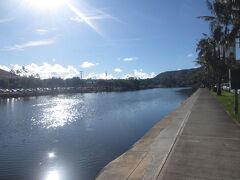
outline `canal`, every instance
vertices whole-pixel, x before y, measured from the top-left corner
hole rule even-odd
[[[166,115],[172,111],[184,101],[191,93],[187,93],[178,88],[170,89],[159,88],[155,89],[126,92],[93,93],[36,97],[4,99],[0,100],[0,179],[37,180],[91,180],[95,178],[97,174],[104,166],[127,150],[153,126],[157,122]]]

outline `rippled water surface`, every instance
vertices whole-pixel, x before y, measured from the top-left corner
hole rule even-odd
[[[114,159],[128,149],[152,127],[157,122],[164,116],[176,108],[183,101],[187,98],[188,94],[181,93],[178,89],[152,89],[132,92],[83,94],[66,95],[10,99],[0,100],[0,179],[35,180],[92,180],[102,168],[110,161]]]

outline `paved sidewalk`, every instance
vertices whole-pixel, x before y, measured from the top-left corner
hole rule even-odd
[[[169,180],[211,180],[240,180],[240,126],[235,123],[224,111],[221,105],[210,95],[208,90],[204,89],[199,89],[198,92],[199,96],[193,106],[192,110],[183,130],[179,135],[174,146],[167,159],[157,179],[160,180],[164,179]]]

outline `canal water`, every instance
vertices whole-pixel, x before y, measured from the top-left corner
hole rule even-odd
[[[66,95],[5,99],[0,101],[0,179],[19,180],[91,180],[95,178],[97,174],[104,166],[127,150],[153,126],[157,122],[166,115],[172,111],[184,101],[189,95],[180,89],[151,89],[131,92],[91,93]]]

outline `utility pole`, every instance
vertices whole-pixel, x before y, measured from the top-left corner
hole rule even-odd
[[[80,71],[80,78],[81,82],[80,80],[81,84],[81,93],[83,89],[83,71]]]
[[[108,73],[106,72],[105,72],[106,79],[106,81],[108,77]]]
[[[83,77],[83,71],[80,71],[80,78],[82,81]]]
[[[238,111],[238,90],[240,87],[240,83],[239,79],[240,75],[240,69],[239,67],[235,69],[230,70],[232,71],[231,74],[231,88],[235,89],[234,90],[234,108],[235,114],[236,114],[240,113]],[[236,45],[239,44],[239,48],[240,46],[240,32],[239,32],[235,39],[235,60],[237,61]]]

